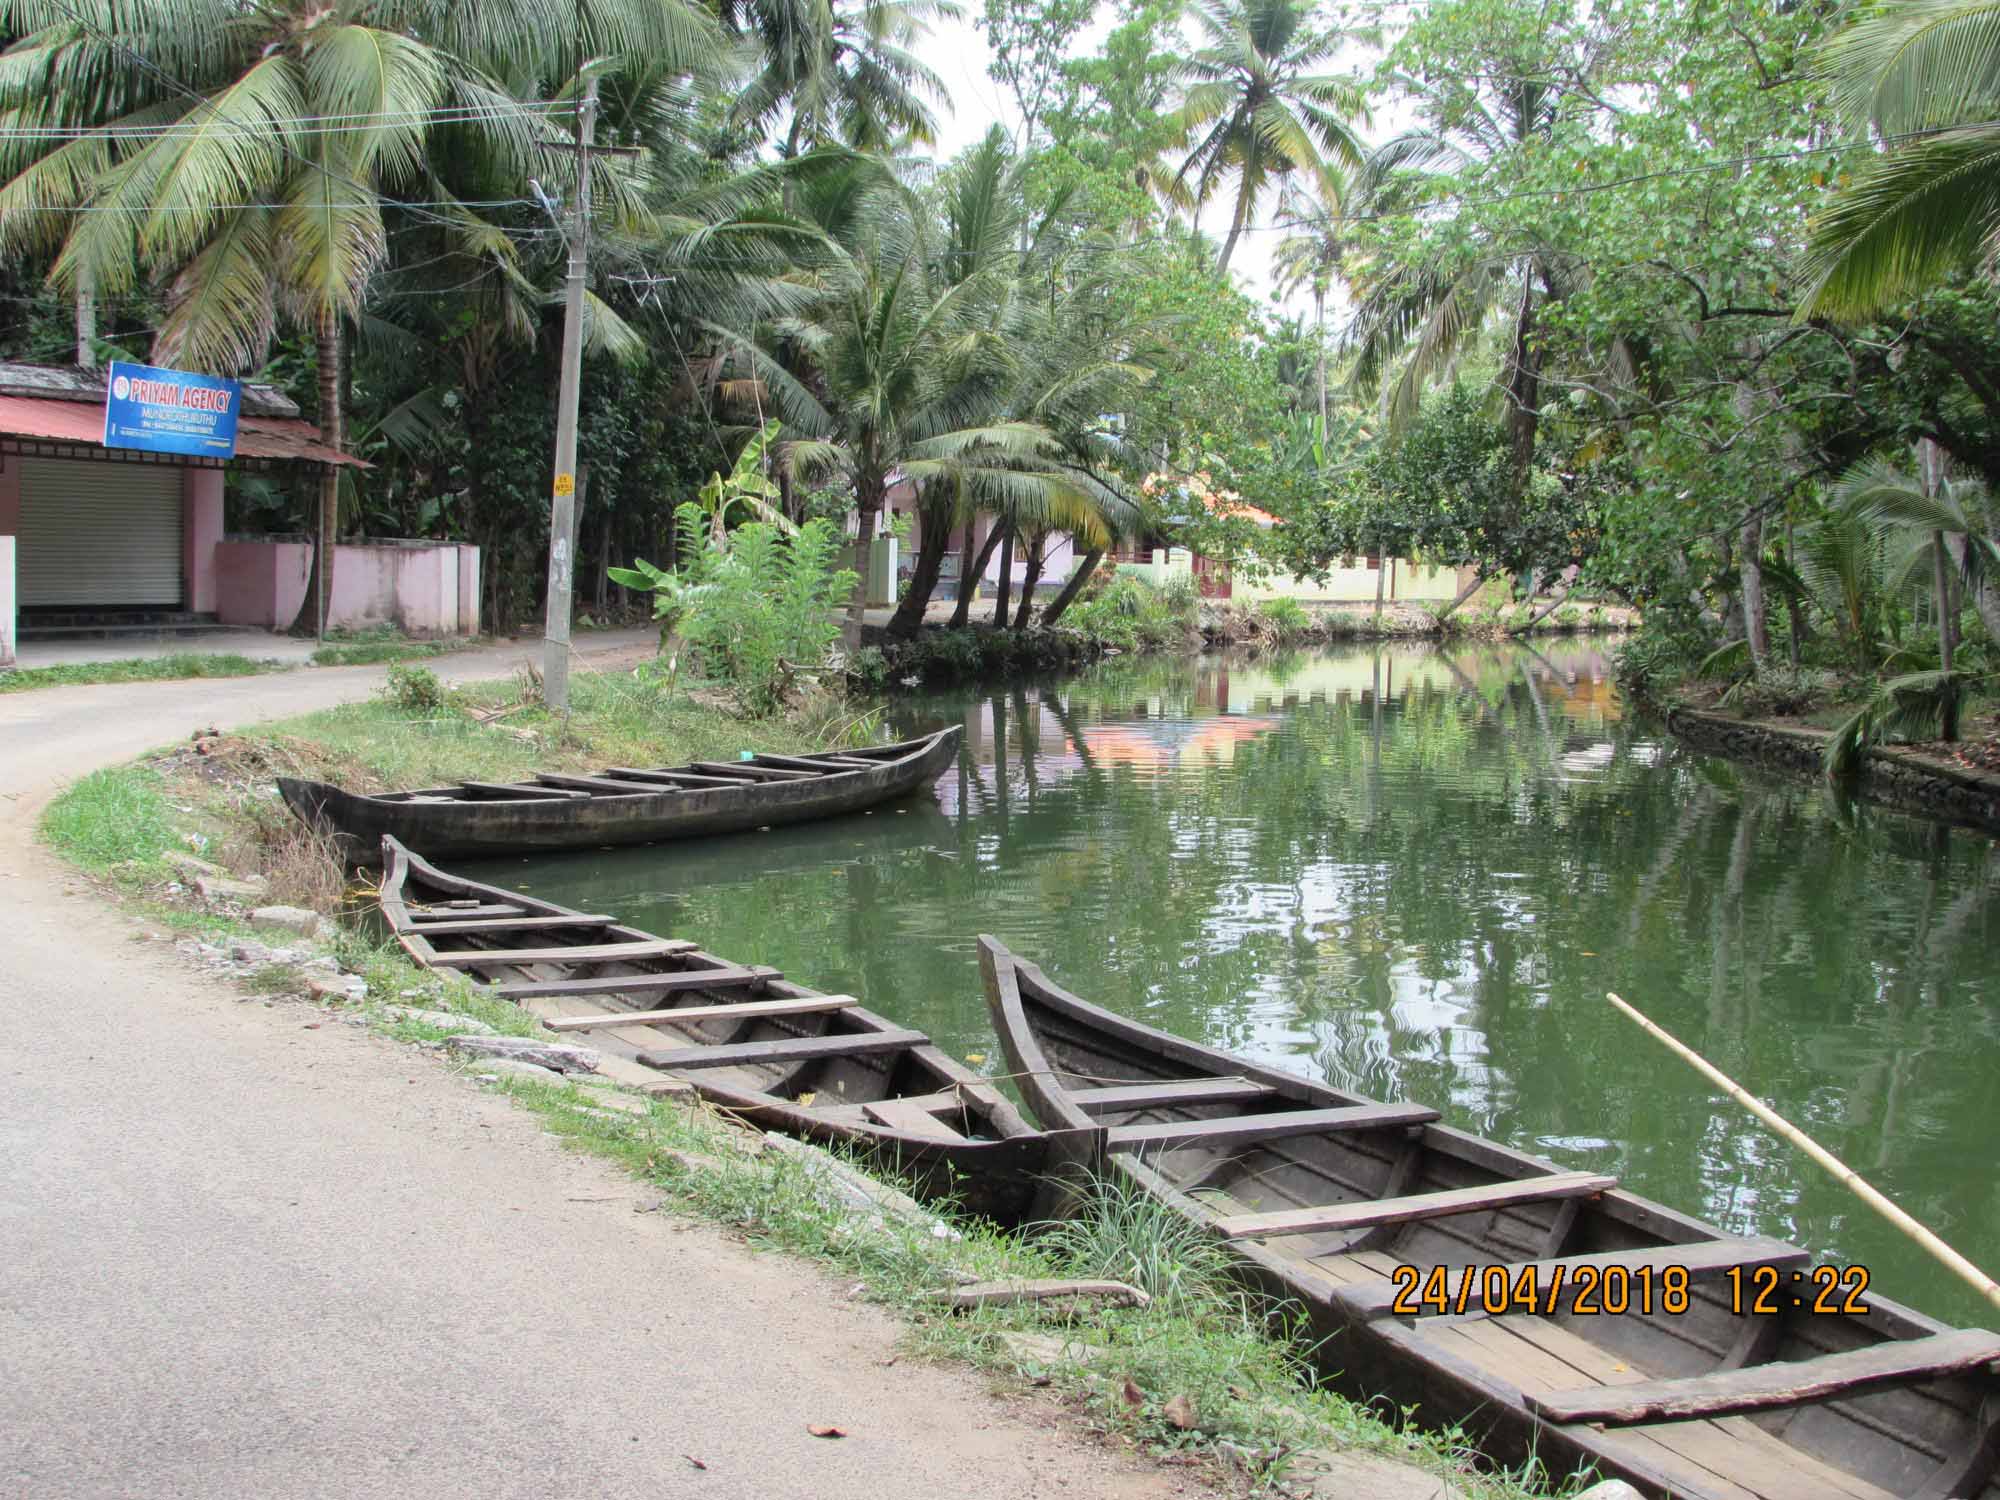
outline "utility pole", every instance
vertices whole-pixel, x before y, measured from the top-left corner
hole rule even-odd
[[[558,713],[567,713],[576,518],[577,431],[582,349],[587,246],[590,216],[590,159],[598,102],[598,81],[594,76],[587,82],[577,121],[577,169],[575,198],[567,227],[568,259],[565,293],[565,314],[552,497],[543,674],[544,705]]]

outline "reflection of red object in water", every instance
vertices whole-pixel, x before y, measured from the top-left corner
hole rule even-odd
[[[1223,754],[1240,743],[1252,740],[1278,727],[1278,719],[1222,715],[1202,719],[1145,721],[1093,726],[1081,731],[1082,748],[1098,762],[1144,766],[1160,766]]]

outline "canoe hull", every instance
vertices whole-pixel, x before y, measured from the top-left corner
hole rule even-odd
[[[749,971],[682,943],[438,869],[391,839],[381,848],[380,910],[393,935],[418,964],[450,969],[498,990],[554,1024],[581,1014],[592,1019],[563,1033],[603,1055],[605,1067],[631,1082],[672,1078],[690,1087],[709,1104],[746,1124],[856,1151],[904,1177],[918,1196],[1008,1225],[1025,1218],[1044,1165],[1047,1142],[996,1089],[916,1032],[904,1031],[846,996],[827,997],[763,969]]]
[[[295,778],[277,779],[283,799],[301,821],[334,837],[349,865],[374,864],[385,836],[426,857],[478,857],[656,842],[729,833],[857,813],[928,788],[956,759],[962,731],[955,726],[911,745],[911,753],[876,766],[806,779],[568,799],[530,797],[420,802],[351,793],[325,783]]]
[[[1306,1228],[1262,1235],[1224,1231],[1228,1217],[1275,1211],[1254,1185],[1280,1184],[1288,1151],[1306,1162],[1317,1196],[1281,1191],[1275,1212],[1344,1210],[1477,1184],[1522,1184],[1555,1172],[1552,1164],[1437,1123],[1415,1126],[1371,1154],[1348,1137],[1332,1137],[1315,1158],[1315,1138],[1242,1143],[1205,1155],[1197,1145],[1141,1153],[1117,1124],[1134,1116],[1084,1101],[1105,1082],[1153,1087],[1222,1078],[1259,1090],[1254,1103],[1178,1112],[1181,1120],[1353,1105],[1358,1097],[1146,1027],[1079,1000],[987,938],[980,953],[996,1030],[1031,1113],[1079,1170],[1086,1166],[1145,1192],[1225,1243],[1245,1281],[1308,1318],[1314,1355],[1331,1383],[1356,1398],[1416,1409],[1427,1423],[1463,1425],[1490,1458],[1513,1465],[1533,1459],[1560,1473],[1593,1468],[1656,1496],[1708,1500],[1996,1496],[1996,1439],[2000,1437],[2000,1379],[1981,1370],[1848,1391],[1748,1417],[1609,1425],[1544,1420],[1530,1403],[1554,1392],[1656,1379],[1684,1383],[1742,1367],[1784,1373],[1805,1361],[1915,1345],[1953,1330],[1870,1291],[1866,1315],[1820,1315],[1789,1308],[1770,1318],[1745,1318],[1730,1306],[1720,1271],[1729,1264],[1805,1268],[1807,1252],[1776,1241],[1743,1239],[1624,1190],[1449,1217],[1384,1220],[1351,1238]],[[1394,1266],[1462,1267],[1556,1262],[1559,1257],[1696,1265],[1686,1311],[1589,1317],[1574,1312],[1404,1317],[1386,1304]]]

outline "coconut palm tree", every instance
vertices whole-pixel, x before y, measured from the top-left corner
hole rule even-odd
[[[1300,0],[1195,0],[1192,11],[1208,43],[1182,64],[1178,72],[1187,85],[1177,119],[1192,144],[1175,180],[1179,186],[1192,181],[1197,212],[1225,178],[1236,182],[1230,225],[1217,265],[1224,274],[1258,200],[1272,187],[1300,173],[1336,203],[1342,190],[1337,168],[1358,166],[1364,153],[1350,120],[1363,112],[1362,91],[1352,78],[1320,71],[1338,52],[1341,35],[1311,27],[1312,8]]]
[[[1988,494],[1979,479],[1950,476],[1934,443],[1920,443],[1914,473],[1882,458],[1869,459],[1847,471],[1829,493],[1834,506],[1865,524],[1899,530],[1910,542],[1891,571],[1890,587],[1906,587],[1920,581],[1932,590],[1941,634],[1941,661],[1946,672],[1952,668],[1950,623],[1959,612],[1951,579],[1955,576],[1995,644],[2000,646],[2000,599],[1992,585],[2000,570],[2000,537],[1995,537]]]
[[[942,208],[940,263],[947,279],[993,274],[1004,300],[996,326],[1005,328],[1012,377],[989,392],[997,414],[1047,429],[1055,447],[1029,464],[1059,475],[1066,483],[1049,488],[929,487],[919,499],[924,528],[911,577],[888,631],[905,639],[916,632],[935,588],[952,529],[987,512],[997,517],[996,535],[1016,534],[1026,541],[1030,572],[1023,603],[1028,606],[1050,534],[1065,530],[1097,556],[1136,522],[1136,508],[1107,477],[1116,457],[1101,429],[1131,386],[1150,377],[1151,368],[1132,353],[1140,342],[1138,329],[1107,327],[1100,311],[1122,264],[1113,244],[1081,243],[1069,193],[1062,193],[1031,215],[1024,199],[1025,161],[1012,155],[1005,135],[996,128],[951,171]],[[1014,622],[1025,629],[1029,611],[1024,607]],[[980,559],[961,584],[977,575]]]
[[[952,0],[723,0],[722,17],[728,29],[756,43],[754,69],[729,113],[736,124],[764,129],[790,114],[778,151],[787,159],[815,146],[840,143],[859,150],[886,151],[903,137],[930,144],[937,134],[930,102],[945,96],[943,80],[914,53],[934,19],[957,19],[962,11]]]
[[[752,333],[716,324],[709,328],[748,385],[786,425],[779,458],[792,474],[843,483],[853,489],[862,551],[873,541],[893,475],[926,490],[938,485],[992,504],[1082,502],[1082,489],[1056,469],[1057,440],[1040,424],[1007,418],[1004,397],[1013,382],[1019,308],[1008,263],[998,262],[956,274],[931,208],[877,160],[855,157],[842,169],[799,183],[795,199],[800,220],[819,230],[821,251],[795,274],[812,299],[797,312],[769,319]],[[843,635],[850,648],[858,644],[866,599],[866,571],[859,569]]]
[[[1318,342],[1315,378],[1321,435],[1326,435],[1330,426],[1327,375],[1326,301],[1336,276],[1340,274],[1345,248],[1342,205],[1345,194],[1320,195],[1289,184],[1282,200],[1281,221],[1289,231],[1274,249],[1272,267],[1274,282],[1280,295],[1289,297],[1302,287],[1311,288]]]
[[[1355,380],[1365,390],[1380,389],[1390,427],[1399,429],[1415,417],[1426,385],[1449,377],[1462,353],[1506,309],[1499,385],[1505,402],[1513,494],[1523,495],[1532,466],[1539,421],[1541,370],[1535,332],[1541,308],[1562,290],[1550,247],[1489,239],[1476,224],[1433,254],[1364,266],[1356,275],[1358,303],[1353,325],[1356,348]],[[1424,121],[1371,151],[1357,184],[1357,196],[1376,212],[1397,204],[1421,203],[1445,191],[1448,178],[1492,173],[1504,159],[1551,137],[1573,94],[1560,86],[1554,68],[1512,60],[1492,79],[1398,77],[1398,85],[1416,100]]]
[[[690,68],[713,55],[712,29],[684,0],[580,0],[576,8],[436,6],[423,0],[280,0],[248,9],[230,0],[161,0],[136,8],[95,0],[4,0],[0,31],[23,38],[0,57],[0,110],[14,130],[0,146],[0,249],[54,252],[54,281],[111,295],[158,282],[168,290],[154,357],[235,373],[258,365],[281,318],[311,332],[317,349],[321,437],[336,452],[344,449],[343,377],[346,334],[389,255],[392,230],[408,221],[449,230],[473,254],[511,258],[509,237],[435,176],[433,147],[470,140],[518,186],[557,161],[540,151],[560,127],[501,86],[499,78],[559,81],[572,75],[578,54],[645,57]],[[316,568],[307,610],[324,627],[339,488],[331,471],[322,478]]]
[[[1809,289],[1799,315],[1864,316],[1959,269],[2000,254],[2000,100],[2000,32],[1991,0],[1900,0],[1868,11],[1824,45],[1821,58],[1836,104],[1852,125],[1882,144],[1814,221],[1808,256]]]

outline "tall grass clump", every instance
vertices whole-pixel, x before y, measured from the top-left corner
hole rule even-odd
[[[178,833],[170,819],[157,772],[143,766],[122,766],[95,771],[82,778],[53,801],[42,817],[41,832],[47,842],[78,864],[98,872],[126,861],[156,862],[169,850],[179,846]]]
[[[1199,1226],[1121,1175],[1090,1175],[1075,1214],[1042,1227],[1037,1244],[1072,1276],[1116,1279],[1140,1288],[1166,1309],[1178,1309],[1227,1300],[1235,1291],[1229,1255]]]

